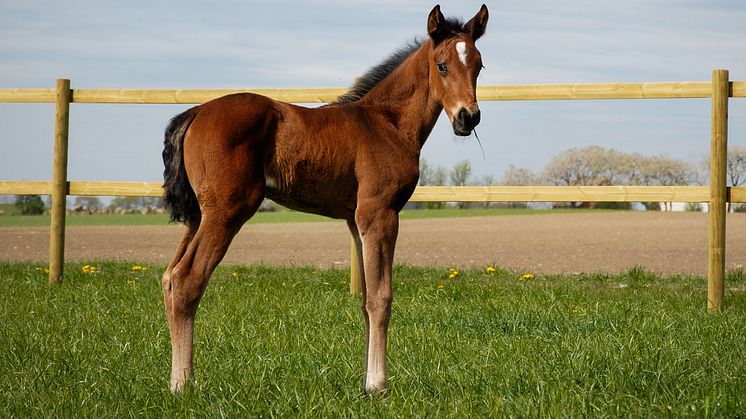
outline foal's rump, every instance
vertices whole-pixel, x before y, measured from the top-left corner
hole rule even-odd
[[[204,199],[198,199],[195,190],[213,197],[223,192],[230,194],[232,181],[238,186],[251,182],[252,174],[257,181],[261,176],[261,161],[271,153],[272,141],[279,118],[279,113],[273,100],[263,96],[247,93],[241,93],[224,96],[188,110],[174,117],[165,131],[163,156],[164,166],[164,204],[171,214],[171,220],[192,223],[197,222],[201,215],[200,205]],[[201,184],[206,179],[211,179],[210,183],[217,185],[219,191],[209,191],[210,185]],[[228,168],[240,169],[232,172]],[[241,180],[240,175],[247,176]]]

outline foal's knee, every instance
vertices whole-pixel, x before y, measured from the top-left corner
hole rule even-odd
[[[200,300],[204,291],[206,280],[197,276],[192,272],[187,272],[179,270],[179,266],[173,269],[169,279],[168,288],[168,292],[173,303],[174,314],[180,314],[193,315],[196,311]],[[166,284],[163,289],[166,290]]]
[[[389,295],[375,298],[367,298],[363,310],[370,316],[371,320],[375,319],[383,322],[387,324],[390,316],[393,297]]]

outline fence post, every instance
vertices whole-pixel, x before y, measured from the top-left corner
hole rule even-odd
[[[70,79],[56,79],[56,108],[54,154],[54,167],[52,183],[51,208],[50,253],[49,280],[50,285],[57,285],[61,283],[64,266],[65,220],[67,189],[68,136],[70,98],[71,100]]]
[[[362,294],[362,275],[359,268],[360,255],[358,253],[355,238],[354,240],[354,236],[351,240],[351,251],[350,274],[350,293],[353,295],[358,295]]]
[[[726,192],[727,182],[726,173],[727,151],[728,110],[729,90],[729,70],[715,69],[712,73],[712,117],[711,140],[710,173],[709,233],[708,260],[708,311],[723,311],[725,265],[726,202]]]

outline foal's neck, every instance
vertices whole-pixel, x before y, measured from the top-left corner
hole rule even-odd
[[[435,124],[442,110],[442,106],[430,88],[428,58],[433,44],[428,40],[396,69],[362,98],[361,104],[380,106],[384,107],[396,117],[399,130],[404,134],[408,143],[415,147],[417,152],[421,149]]]

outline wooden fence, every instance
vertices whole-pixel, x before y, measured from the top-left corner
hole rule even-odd
[[[726,188],[727,127],[729,98],[746,98],[746,81],[729,81],[728,70],[715,69],[711,81],[696,82],[520,85],[480,86],[477,90],[478,100],[553,100],[710,98],[712,102],[711,169],[709,187],[683,186],[482,186],[453,187],[443,186],[418,187],[410,200],[420,202],[439,201],[458,202],[568,202],[579,201],[638,202],[707,202],[709,206],[708,285],[708,310],[722,310],[724,293],[726,202],[746,202],[746,188]],[[70,80],[58,79],[55,89],[0,89],[0,103],[56,103],[56,115],[54,149],[54,173],[52,181],[0,181],[0,194],[36,194],[51,195],[50,284],[59,284],[63,273],[66,199],[67,195],[110,196],[162,196],[162,184],[157,182],[101,182],[67,181],[69,103],[166,104],[198,104],[230,93],[251,92],[294,103],[330,102],[347,91],[339,88],[295,89],[177,90],[130,90],[70,89]],[[360,292],[360,273],[356,271],[356,253],[352,251],[351,293]]]

